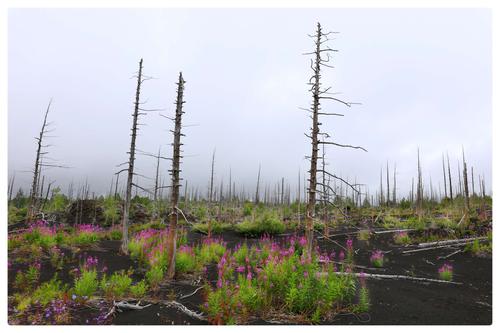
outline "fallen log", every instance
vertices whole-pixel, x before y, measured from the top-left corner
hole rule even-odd
[[[489,237],[472,237],[474,238],[469,238],[450,240],[438,241],[418,244],[418,247],[429,247],[433,246],[446,245],[460,243],[467,243],[476,240],[484,240],[488,238]]]
[[[377,234],[394,233],[398,232],[402,232],[413,231],[417,229],[390,229],[392,230],[387,230],[375,231],[372,233]]]
[[[403,275],[396,275],[378,274],[356,273],[338,272],[334,272],[335,274],[340,275],[353,275],[357,277],[368,278],[380,279],[403,280],[407,280],[423,282],[431,282],[436,283],[451,284],[460,285],[463,283],[458,282],[448,281],[436,279],[425,278],[419,277],[415,277]],[[321,273],[324,274],[329,274],[327,273]]]
[[[437,258],[439,259],[447,259],[452,256],[459,253],[463,252],[463,250],[458,250],[456,251],[455,251],[445,256],[441,256]]]
[[[176,301],[162,301],[158,303],[160,303],[168,307],[173,307],[179,310],[187,315],[191,317],[200,320],[205,321],[209,320],[201,313],[198,313],[187,308],[187,307],[180,303]]]

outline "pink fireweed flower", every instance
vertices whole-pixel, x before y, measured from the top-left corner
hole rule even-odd
[[[339,261],[343,261],[345,257],[345,255],[343,251],[342,250],[339,254]]]
[[[299,242],[300,246],[304,247],[307,243],[307,240],[305,236],[302,236],[299,240]]]
[[[371,256],[370,259],[371,263],[375,266],[378,267],[382,267],[383,265],[384,259],[384,255],[382,251],[380,250],[376,250],[374,251],[373,251]]]
[[[249,271],[247,275],[247,280],[252,280],[252,273]]]
[[[245,267],[243,266],[239,266],[236,268],[236,272],[241,273],[245,272]]]
[[[303,274],[304,278],[307,278],[309,274],[308,271],[304,271]]]
[[[351,239],[347,239],[346,244],[346,248],[347,246],[348,251],[352,251],[353,247],[353,240]]]

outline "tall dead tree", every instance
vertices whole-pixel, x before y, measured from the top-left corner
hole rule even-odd
[[[380,191],[379,206],[383,206],[384,204],[384,198],[383,181],[383,171],[381,166],[380,173]]]
[[[393,205],[396,205],[397,201],[396,188],[396,164],[394,164],[393,181]]]
[[[13,191],[15,180],[15,172],[12,177],[11,177],[9,181],[8,192],[8,202],[10,203],[12,199]]]
[[[213,200],[214,188],[214,173],[215,155],[215,148],[212,155],[211,172],[210,182],[209,193],[209,203],[211,204]]]
[[[255,199],[255,203],[258,204],[259,202],[259,192],[260,178],[261,170],[261,166],[259,163],[258,175],[256,188]]]
[[[442,168],[443,174],[444,190],[444,196],[446,199],[447,195],[447,188],[446,173],[445,169],[444,154],[442,156]]]
[[[418,215],[421,216],[423,207],[423,187],[422,176],[420,160],[419,149],[417,151],[417,201],[416,206]]]
[[[311,113],[312,125],[310,134],[305,134],[311,141],[311,155],[308,157],[310,161],[308,196],[306,214],[306,228],[305,232],[307,241],[306,250],[308,257],[312,256],[313,243],[314,221],[315,215],[317,187],[318,157],[319,145],[322,143],[337,146],[365,150],[364,148],[350,145],[340,144],[336,142],[319,140],[318,136],[323,135],[326,139],[330,136],[326,133],[321,133],[319,116],[343,116],[342,114],[321,112],[321,100],[331,100],[339,102],[349,107],[354,103],[345,102],[337,98],[333,97],[329,91],[331,87],[322,90],[321,85],[321,71],[323,67],[333,67],[327,63],[331,60],[330,53],[337,51],[324,44],[331,40],[327,37],[334,32],[324,32],[319,22],[317,25],[316,34],[309,37],[314,38],[315,49],[313,52],[305,53],[305,55],[312,55],[311,66],[313,73],[308,83],[311,87],[309,91],[312,93],[312,103],[311,107],[305,110]],[[340,178],[329,173],[328,174],[334,178]]]
[[[388,162],[387,160],[386,167],[386,178],[387,186],[386,191],[387,205],[388,207],[391,206],[390,193],[390,188],[389,175],[389,171]]]
[[[179,198],[180,176],[181,144],[181,136],[185,136],[181,132],[182,126],[183,104],[185,103],[184,98],[184,86],[185,82],[180,71],[177,87],[177,93],[175,119],[175,124],[173,133],[174,137],[173,143],[172,166],[171,170],[169,170],[171,177],[171,189],[170,216],[169,230],[167,242],[167,262],[168,266],[166,274],[166,278],[171,279],[175,276],[175,268],[176,246],[178,214],[179,208],[177,207]]]
[[[464,151],[462,146],[463,164],[463,174],[464,194],[465,212],[466,218],[466,222],[468,222],[469,218],[470,209],[469,192],[468,186],[467,167]]]
[[[128,237],[129,215],[131,200],[133,181],[136,146],[136,142],[140,104],[140,98],[141,86],[143,82],[142,72],[143,68],[143,60],[141,57],[139,64],[139,68],[137,76],[137,82],[134,106],[134,111],[132,115],[131,141],[130,143],[129,158],[127,172],[127,179],[125,197],[125,201],[123,207],[122,230],[122,239],[121,250],[124,254],[128,254],[128,245],[129,241]]]
[[[46,144],[44,140],[50,136],[46,135],[54,130],[48,128],[51,123],[46,121],[52,104],[52,100],[50,100],[46,109],[41,129],[38,137],[35,138],[37,145],[35,161],[33,171],[33,178],[30,193],[27,212],[27,221],[29,222],[33,220],[38,212],[43,194],[43,188],[40,190],[40,181],[42,169],[43,167],[50,168],[66,168],[66,166],[55,164],[52,162],[45,162],[44,159],[49,160],[46,156],[49,152],[43,149],[51,146]],[[53,158],[52,161],[56,161]]]
[[[451,170],[449,160],[449,156],[447,152],[447,163],[448,171],[449,189],[450,199],[452,202],[453,198],[453,190],[452,183]]]
[[[472,165],[471,168],[471,173],[472,189],[472,196],[475,196],[475,187],[474,174],[474,170]]]

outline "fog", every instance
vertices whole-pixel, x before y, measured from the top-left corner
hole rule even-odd
[[[492,145],[491,11],[484,9],[254,9],[250,10],[208,9],[11,9],[9,13],[8,50],[8,156],[9,176],[15,175],[15,189],[29,186],[36,148],[34,137],[38,135],[46,106],[53,99],[49,120],[53,122],[48,156],[71,168],[43,169],[47,181],[53,181],[65,191],[72,180],[77,186],[87,180],[93,193],[107,193],[118,164],[127,161],[135,90],[134,74],[142,56],[145,74],[155,78],[144,83],[141,98],[145,108],[162,109],[164,115],[173,115],[178,72],[182,71],[186,81],[184,128],[182,177],[205,194],[209,182],[211,157],[215,149],[215,183],[228,182],[230,169],[237,186],[253,192],[260,164],[262,182],[274,186],[282,177],[295,189],[299,172],[303,178],[309,168],[305,155],[310,155],[310,142],[304,135],[310,129],[310,118],[300,107],[309,107],[312,98],[306,83],[311,75],[308,52],[313,51],[313,42],[306,34],[313,34],[318,20],[326,30],[338,31],[330,46],[339,50],[333,57],[334,69],[325,69],[322,84],[341,94],[336,97],[363,104],[348,108],[341,104],[325,101],[322,106],[326,112],[345,113],[344,117],[324,117],[322,127],[336,142],[364,146],[368,151],[327,147],[328,170],[366,185],[372,195],[379,188],[380,168],[389,163],[392,185],[392,168],[396,163],[398,195],[406,196],[417,173],[417,149],[420,149],[424,183],[442,187],[441,158],[448,151],[453,176],[458,182],[457,165],[463,147],[468,164],[474,167],[474,173],[485,177],[487,192],[491,191]],[[154,112],[140,118],[141,128],[137,143],[138,149],[155,153],[161,148],[165,156],[171,156],[172,123]],[[150,157],[137,155],[137,173],[153,178],[156,161]],[[168,160],[161,165],[162,176],[168,184]],[[140,186],[151,187],[152,180],[139,177]]]

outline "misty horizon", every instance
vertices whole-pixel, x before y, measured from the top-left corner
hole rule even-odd
[[[384,189],[387,162],[392,186],[393,169],[396,164],[398,198],[407,197],[417,173],[417,152],[419,148],[426,193],[431,181],[435,190],[443,192],[442,157],[449,153],[453,185],[457,185],[463,147],[468,165],[474,167],[475,183],[479,175],[485,179],[487,193],[491,193],[492,152],[491,69],[491,12],[484,9],[410,9],[206,10],[84,9],[10,9],[9,14],[9,74],[8,153],[9,177],[15,176],[15,188],[29,189],[36,146],[33,137],[38,135],[48,101],[53,98],[49,119],[54,122],[49,156],[72,168],[43,170],[46,180],[66,191],[72,181],[77,186],[87,181],[95,195],[108,193],[118,165],[127,161],[135,88],[134,76],[140,58],[144,59],[145,74],[154,77],[143,85],[141,98],[146,109],[163,109],[160,114],[173,115],[177,74],[182,71],[186,81],[183,150],[182,175],[190,190],[197,188],[203,196],[208,192],[212,154],[215,150],[215,184],[227,187],[230,171],[238,193],[244,187],[248,194],[254,193],[260,164],[262,189],[268,184],[273,189],[284,178],[294,198],[300,173],[301,188],[309,165],[305,157],[310,154],[310,141],[304,135],[311,128],[308,114],[299,107],[309,107],[312,98],[306,83],[310,75],[309,56],[301,55],[312,50],[313,42],[306,34],[313,34],[317,20],[328,30],[341,31],[330,45],[339,51],[333,57],[334,68],[324,72],[323,85],[341,93],[341,99],[362,103],[349,108],[337,103],[323,103],[323,109],[346,116],[323,118],[323,127],[338,143],[363,146],[369,152],[331,147],[327,148],[328,171],[365,185],[372,196],[378,191],[382,168]],[[172,123],[152,112],[140,118],[138,149],[156,154],[160,146],[164,156],[171,156]],[[136,159],[137,173],[154,178],[156,162],[154,158],[138,155]],[[169,161],[163,161],[161,171],[165,184],[169,183]],[[150,188],[153,180],[141,178],[138,184]]]

